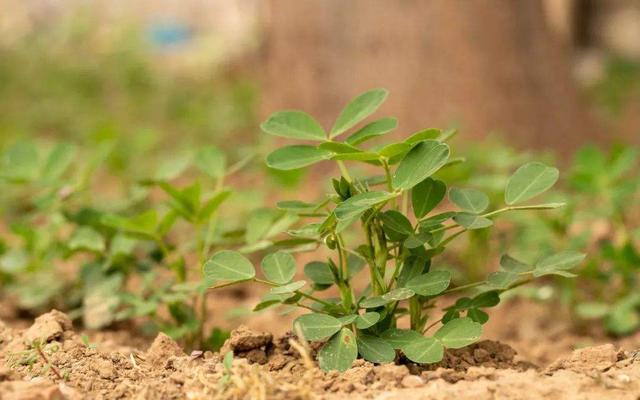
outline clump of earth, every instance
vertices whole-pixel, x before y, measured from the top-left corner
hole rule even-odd
[[[463,399],[624,399],[635,400],[640,398],[640,353],[607,344],[579,349],[546,365],[537,365],[522,358],[508,344],[485,340],[463,349],[448,351],[443,361],[433,365],[418,365],[400,360],[395,364],[376,365],[357,359],[351,369],[343,373],[320,371],[313,360],[320,343],[303,344],[292,333],[278,336],[241,326],[233,331],[220,353],[200,352],[185,353],[177,343],[164,334],[159,334],[147,348],[131,347],[105,336],[98,342],[88,342],[85,336],[75,331],[68,316],[54,310],[35,319],[30,327],[15,328],[0,321],[0,400],[115,399],[332,399]],[[231,369],[226,369],[222,362],[223,356],[230,349],[235,355]]]

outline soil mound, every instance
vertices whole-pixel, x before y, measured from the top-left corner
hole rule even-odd
[[[146,351],[121,346],[116,350],[100,343],[90,344],[74,331],[67,316],[56,310],[37,318],[29,329],[15,330],[0,323],[0,400],[107,399],[336,399],[348,396],[352,399],[446,399],[451,398],[480,400],[493,398],[636,399],[640,396],[640,355],[607,345],[578,350],[542,369],[520,360],[513,349],[499,342],[483,341],[463,349],[449,351],[441,364],[423,366],[407,363],[376,365],[358,359],[346,373],[324,373],[315,366],[313,356],[320,344],[301,345],[291,334],[275,338],[268,332],[255,332],[243,326],[232,333],[223,350],[234,350],[236,355],[231,370],[224,369],[220,353],[194,352],[189,356],[168,336],[160,333]]]

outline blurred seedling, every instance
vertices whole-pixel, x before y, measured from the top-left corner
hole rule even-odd
[[[39,360],[42,362],[43,366],[41,370],[36,373],[39,375],[46,375],[50,371],[60,380],[64,380],[69,379],[65,372],[65,375],[56,367],[51,363],[47,354],[51,355],[59,350],[59,346],[55,343],[45,344],[40,340],[36,339],[29,344],[29,349],[11,354],[9,364],[12,368],[16,368],[19,366],[28,366],[30,371],[32,371]]]

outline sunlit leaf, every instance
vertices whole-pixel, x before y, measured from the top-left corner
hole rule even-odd
[[[278,149],[268,155],[266,161],[268,166],[275,169],[285,170],[289,170],[301,168],[314,164],[321,161],[330,159],[334,153],[330,151],[317,148],[317,147],[305,145],[295,145],[291,146],[286,146]]]
[[[357,316],[356,321],[356,327],[359,329],[366,329],[374,325],[378,322],[380,318],[380,314],[376,312],[367,312]]]
[[[477,341],[480,337],[482,333],[482,325],[468,318],[458,318],[446,323],[435,333],[434,337],[440,341],[445,347],[457,349],[471,344]]]
[[[224,250],[216,253],[206,262],[203,268],[203,273],[206,280],[211,285],[221,281],[226,281],[235,282],[253,279],[255,276],[255,268],[249,260],[239,253],[234,251]]]
[[[422,181],[436,172],[446,163],[449,156],[449,147],[445,144],[435,141],[425,141],[419,143],[410,151],[405,156],[400,163],[393,177],[393,185],[395,189],[407,190],[412,188]]]
[[[397,193],[379,192],[366,192],[364,193],[358,194],[346,200],[338,205],[335,210],[335,214],[338,220],[349,220],[358,217],[367,210],[375,206],[391,199],[397,196]]]
[[[282,111],[272,114],[266,121],[261,124],[261,129],[266,133],[277,136],[303,140],[315,140],[322,141],[326,139],[326,135],[323,129],[317,121],[309,115],[301,111]]]
[[[442,343],[438,340],[421,336],[420,337],[403,346],[402,351],[405,355],[408,358],[413,362],[425,364],[434,363],[441,361],[444,355],[444,348]]]
[[[285,284],[291,281],[295,275],[296,271],[296,267],[295,260],[291,254],[280,251],[267,255],[262,261],[261,266],[265,277],[270,281],[279,284]]]
[[[331,138],[338,136],[354,126],[359,122],[367,117],[374,112],[383,103],[387,96],[388,92],[384,89],[372,89],[356,97],[347,104],[338,117],[330,133]]]
[[[305,314],[297,318],[294,322],[294,326],[299,326],[306,340],[313,341],[325,339],[333,335],[342,328],[342,322],[336,318],[325,314],[315,313],[311,313],[309,314]]]
[[[544,192],[553,186],[558,179],[559,175],[558,169],[547,166],[539,162],[531,162],[522,166],[510,177],[505,190],[505,202],[509,205],[520,203],[530,199]]]
[[[396,128],[397,124],[397,119],[395,118],[386,117],[372,122],[366,125],[348,137],[345,142],[351,145],[357,145],[366,141],[390,132]]]
[[[451,273],[447,271],[438,270],[440,271],[431,271],[413,278],[406,283],[405,287],[412,290],[416,293],[423,296],[433,296],[441,293],[448,288],[451,280]]]

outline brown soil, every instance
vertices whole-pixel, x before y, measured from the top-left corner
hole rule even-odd
[[[0,322],[0,400],[71,399],[283,399],[408,399],[541,399],[637,399],[640,395],[640,353],[622,349],[610,344],[576,350],[540,368],[520,358],[514,349],[505,344],[485,340],[467,348],[448,352],[444,360],[436,365],[395,364],[375,365],[358,359],[347,373],[325,373],[319,370],[312,361],[317,345],[303,346],[290,335],[274,337],[271,333],[254,331],[242,326],[235,330],[222,351],[234,350],[236,356],[230,373],[225,372],[220,354],[196,352],[188,355],[166,335],[160,334],[146,350],[117,342],[126,338],[117,335],[91,345],[73,330],[70,319],[63,313],[54,311],[38,317],[29,328],[14,328]],[[33,340],[43,340],[41,356],[33,345]]]

